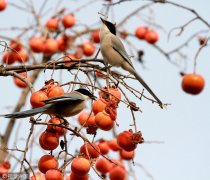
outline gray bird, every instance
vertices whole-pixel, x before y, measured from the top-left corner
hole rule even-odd
[[[43,101],[46,105],[42,107],[36,108],[33,109],[20,112],[16,112],[11,114],[8,114],[0,115],[6,118],[23,118],[33,116],[39,113],[54,115],[60,117],[68,117],[73,116],[77,114],[83,110],[86,106],[86,100],[91,99],[96,99],[96,97],[86,89],[78,89],[69,93],[66,93],[62,96],[54,97]]]
[[[153,92],[141,77],[136,71],[124,47],[124,46],[120,40],[116,35],[116,28],[114,24],[108,21],[101,18],[101,20],[103,23],[101,28],[100,29],[100,49],[105,62],[111,64],[111,65],[116,67],[120,67],[127,71],[136,77],[136,78],[146,89],[155,99],[157,101],[161,108],[163,108],[163,104],[159,99]]]

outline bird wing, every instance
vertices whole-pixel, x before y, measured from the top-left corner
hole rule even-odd
[[[119,53],[123,58],[125,60],[126,60],[127,63],[132,67],[133,67],[133,65],[128,55],[125,50],[124,46],[120,40],[120,39],[115,36],[115,38],[111,38],[112,44],[113,49]]]
[[[43,101],[44,103],[49,104],[61,102],[68,101],[84,101],[85,99],[80,95],[76,93],[70,92],[72,93],[67,93],[61,96],[50,98],[46,100]]]

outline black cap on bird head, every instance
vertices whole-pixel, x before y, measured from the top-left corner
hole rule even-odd
[[[114,24],[108,21],[103,19],[104,18],[100,18],[101,20],[107,27],[112,34],[116,35],[116,28]]]
[[[75,90],[76,91],[82,94],[87,96],[92,99],[95,100],[97,97],[92,94],[91,92],[86,89],[82,88]]]

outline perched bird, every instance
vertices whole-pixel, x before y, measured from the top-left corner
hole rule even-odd
[[[124,46],[120,40],[116,35],[116,28],[114,24],[108,21],[101,18],[102,23],[103,23],[101,28],[100,29],[100,49],[105,62],[111,64],[111,65],[116,67],[120,67],[127,71],[136,77],[136,78],[146,89],[155,99],[157,101],[161,108],[163,108],[163,104],[141,77],[137,72],[134,67],[124,47]]]
[[[68,117],[76,115],[84,109],[86,105],[86,100],[91,99],[96,99],[96,97],[86,89],[78,89],[69,93],[66,93],[62,96],[55,97],[42,101],[46,103],[47,104],[42,107],[36,108],[33,109],[20,112],[16,112],[11,114],[8,114],[0,115],[6,118],[22,118],[29,117],[35,115],[39,113],[54,115],[60,117]]]

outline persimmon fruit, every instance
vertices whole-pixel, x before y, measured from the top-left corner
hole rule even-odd
[[[88,158],[88,153],[91,158],[95,158],[99,157],[100,153],[99,155],[100,151],[100,149],[96,143],[90,143],[92,144],[87,143],[85,146],[85,144],[80,147],[80,153],[81,153],[87,156]],[[87,148],[87,153],[86,151]]]
[[[132,135],[134,135],[129,131],[124,131],[118,135],[117,138],[117,142],[120,147],[126,151],[133,151],[136,147],[137,145],[133,143]]]
[[[139,39],[145,39],[145,37],[148,31],[148,28],[145,26],[141,26],[137,27],[137,28],[135,32],[135,36]]]
[[[54,157],[50,155],[44,155],[39,159],[38,166],[39,170],[43,173],[45,174],[49,169],[57,169],[58,167],[58,160]]]
[[[114,125],[114,121],[112,119],[109,114],[104,111],[97,113],[97,115],[95,117],[95,122],[97,127],[105,131],[108,131],[112,129]]]
[[[75,16],[72,14],[68,14],[64,16],[62,20],[62,23],[65,28],[70,28],[74,26],[76,22]]]
[[[197,74],[185,74],[182,80],[182,88],[184,92],[185,90],[185,92],[193,95],[197,95],[197,94],[201,93],[204,88],[205,84],[205,80],[204,79],[201,75]]]
[[[60,173],[62,172],[57,169],[52,169],[48,170],[45,174],[45,176],[46,180],[63,180],[64,178],[62,173]]]
[[[40,90],[40,91],[33,92],[30,98],[30,102],[33,108],[41,107],[45,105],[45,103],[43,101],[47,99],[48,99],[46,92]]]
[[[88,159],[81,157],[76,157],[78,158],[74,158],[72,162],[71,167],[72,172],[79,176],[83,176],[87,175],[88,171],[89,173],[90,167],[90,163]]]
[[[54,132],[45,131],[40,135],[39,139],[39,143],[42,148],[46,150],[53,150],[57,148],[59,144],[59,138],[58,134],[57,134]]]
[[[146,33],[145,38],[145,39],[148,43],[153,44],[154,44],[158,41],[159,37],[157,32],[153,30],[150,30]]]

